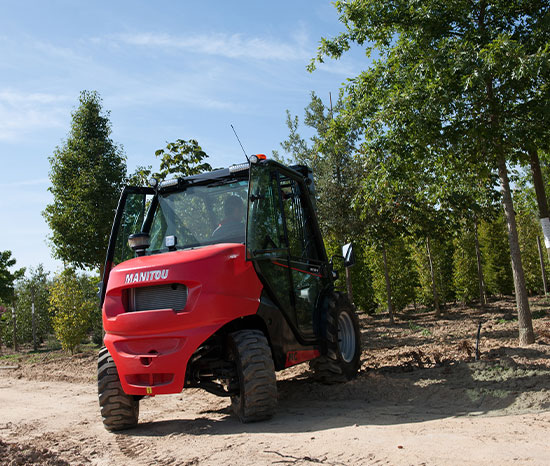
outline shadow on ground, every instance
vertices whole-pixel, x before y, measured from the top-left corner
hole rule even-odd
[[[231,414],[228,406],[221,409],[202,411],[196,419],[178,419],[140,424],[137,428],[124,432],[131,436],[163,436],[175,433],[193,435],[221,435],[245,433],[279,433],[315,431],[355,425],[386,425],[421,422],[436,419],[459,416],[500,415],[542,411],[550,409],[550,372],[546,367],[535,364],[524,366],[515,363],[512,357],[548,358],[547,353],[533,349],[513,348],[503,348],[496,354],[486,354],[488,360],[445,364],[439,367],[409,371],[402,366],[386,367],[361,373],[358,378],[348,383],[328,386],[314,382],[304,375],[288,380],[278,381],[279,403],[278,411],[272,420],[249,424],[242,424]]]

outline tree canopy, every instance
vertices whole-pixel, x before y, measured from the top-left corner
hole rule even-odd
[[[209,156],[202,148],[195,139],[183,140],[185,139],[177,139],[176,141],[167,143],[166,147],[155,151],[155,156],[160,158],[160,170],[154,173],[152,166],[145,167],[141,166],[137,167],[135,171],[130,177],[128,182],[132,185],[145,186],[150,178],[154,178],[158,181],[164,180],[168,175],[185,176],[194,175],[213,170],[210,164],[203,161]]]
[[[11,251],[7,250],[0,252],[0,302],[10,304],[14,297],[14,285],[15,281],[23,276],[25,272],[24,267],[13,272],[9,270],[16,265],[16,259],[11,256],[12,255]]]
[[[54,153],[49,159],[51,165],[50,178],[52,184],[49,190],[53,195],[53,202],[46,207],[43,214],[51,230],[50,238],[54,256],[68,263],[81,268],[90,268],[101,267],[104,260],[112,222],[120,193],[126,178],[126,164],[122,149],[110,139],[111,129],[108,112],[102,110],[102,100],[96,91],[82,91],[79,98],[79,105],[72,115],[71,129],[65,142],[55,149]]]
[[[419,201],[417,184],[424,185],[423,179],[430,178],[420,192],[430,209],[418,209],[415,213],[435,212],[445,207],[445,200],[456,196],[453,187],[458,184],[445,181],[469,178],[472,173],[485,185],[496,172],[500,180],[503,206],[506,214],[519,315],[520,339],[523,343],[533,342],[533,336],[523,274],[516,224],[509,184],[507,163],[521,161],[527,144],[536,143],[535,135],[547,132],[549,57],[548,1],[519,0],[507,2],[483,0],[452,0],[448,2],[407,0],[390,3],[373,0],[353,0],[334,3],[347,30],[333,39],[322,39],[317,57],[310,65],[311,70],[326,57],[339,58],[355,43],[365,47],[367,55],[376,56],[371,66],[349,82],[342,90],[344,108],[332,136],[345,132],[357,132],[361,138],[360,154],[382,173],[390,166],[407,182]],[[475,190],[468,189],[468,195],[475,201]],[[365,185],[365,191],[370,192],[375,183]],[[414,224],[423,225],[416,215]],[[429,220],[428,225],[440,223]]]

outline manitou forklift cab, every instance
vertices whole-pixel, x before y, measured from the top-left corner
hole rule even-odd
[[[218,395],[231,397],[234,412],[245,422],[268,418],[274,413],[276,402],[275,372],[307,360],[321,380],[331,382],[348,380],[356,374],[359,366],[360,340],[357,318],[346,297],[334,290],[334,274],[326,253],[315,214],[315,195],[311,170],[304,166],[288,167],[260,156],[252,156],[250,162],[198,175],[152,183],[152,187],[126,187],[121,196],[111,234],[101,295],[105,336],[98,364],[98,389],[104,424],[110,430],[129,428],[137,423],[139,400],[142,396],[180,392],[185,387],[200,387]]]

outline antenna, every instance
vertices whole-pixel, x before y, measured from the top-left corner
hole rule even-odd
[[[240,140],[232,124],[230,125],[234,133],[247,160],[247,162],[251,163],[250,162],[249,157],[248,157]]]

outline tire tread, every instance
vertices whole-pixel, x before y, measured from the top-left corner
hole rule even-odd
[[[115,364],[107,349],[108,348],[102,347],[99,353],[98,360],[98,395],[101,414],[105,428],[109,431],[117,431],[131,428],[136,426],[138,422],[139,412],[139,402],[133,395],[128,395],[123,391]]]
[[[270,348],[266,338],[260,330],[241,330],[230,334],[234,351],[234,355],[240,380],[240,395],[231,397],[233,410],[243,423],[252,422],[268,419],[275,413],[277,402],[277,391],[274,365]]]
[[[360,349],[361,345],[358,318],[352,305],[344,294],[335,292],[329,301],[328,306],[329,310],[326,321],[326,330],[327,350],[326,354],[310,361],[310,367],[314,373],[315,379],[323,383],[328,384],[347,382],[356,376],[360,365]],[[356,344],[360,347],[356,350],[358,353],[357,357],[350,363],[344,362],[341,357],[338,345],[338,316],[341,311],[348,312],[354,323],[354,328],[356,332]]]

